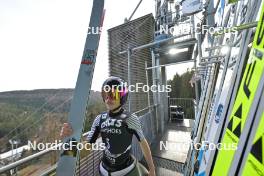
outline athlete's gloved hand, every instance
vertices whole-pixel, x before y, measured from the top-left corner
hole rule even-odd
[[[69,136],[72,135],[73,131],[69,123],[64,123],[61,129],[60,136],[60,137],[64,138]]]

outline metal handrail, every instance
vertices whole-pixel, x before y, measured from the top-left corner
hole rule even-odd
[[[54,164],[54,165],[50,167],[41,174],[41,176],[46,176],[52,174],[57,167],[57,164]]]
[[[166,42],[170,41],[174,39],[180,38],[186,36],[190,35],[188,34],[181,34],[183,35],[179,35],[175,36],[165,39],[159,41],[153,42],[139,46],[132,48],[131,49],[132,53],[133,52],[137,50],[148,48],[149,48],[157,44],[165,43]],[[123,54],[127,53],[127,50],[126,50],[119,52],[119,54]]]
[[[0,174],[7,171],[19,166],[23,164],[32,160],[32,159],[39,158],[41,156],[56,150],[56,149],[60,147],[63,143],[60,143],[56,145],[45,150],[39,152],[35,154],[34,154],[22,159],[15,162],[7,165],[0,168]],[[89,133],[87,132],[83,134],[83,137],[87,135]]]
[[[32,160],[33,159],[37,158],[43,155],[53,151],[58,147],[62,145],[62,143],[59,143],[59,144],[55,146],[42,151],[35,154],[34,154],[22,159],[15,162],[7,165],[0,168],[0,173],[2,173],[12,169],[21,165],[27,162]]]
[[[90,159],[95,159],[90,157],[92,156],[90,155],[87,157],[83,158],[80,162],[80,164],[76,171],[77,172],[81,171],[80,172],[82,176],[82,173],[88,174],[87,172],[87,168],[86,170],[82,170],[84,169],[91,165],[91,162],[87,167],[87,162],[88,164]],[[43,176],[44,176],[54,173],[54,172],[56,168],[55,166],[52,166],[52,168],[45,171],[42,175]],[[151,108],[158,106],[158,104],[155,104],[135,112],[132,114],[136,114]],[[146,117],[143,115],[144,116],[141,116],[138,118],[142,120],[142,118]],[[137,149],[134,150],[137,151],[136,153],[138,154],[138,152]],[[100,156],[96,155],[95,158],[96,156],[96,158]],[[151,139],[149,142],[151,143]],[[86,134],[88,133],[83,133]]]
[[[156,105],[152,105],[143,109],[140,110],[133,113],[131,114],[138,114],[140,112],[144,111],[148,109],[150,109],[159,105],[160,104],[154,104]]]
[[[60,147],[63,143],[60,143],[55,146],[54,146],[42,151],[29,156],[15,162],[7,165],[0,168],[0,174],[17,167],[23,164],[32,160],[33,159],[38,158],[46,154],[56,150],[56,149]],[[156,104],[151,106],[150,106],[135,112],[132,114],[136,114],[140,112],[153,107],[158,106],[158,104]],[[84,137],[88,135],[88,132],[84,132],[82,136]]]
[[[89,155],[81,159],[79,166],[76,169],[76,173],[80,172],[82,176],[83,171],[84,172],[86,171],[82,169],[85,167],[86,168],[90,168],[89,166],[93,165],[93,163],[89,163],[90,158],[91,160],[92,158],[91,154],[93,153],[90,153]],[[58,164],[55,164],[49,168],[42,173],[41,176],[46,176],[52,174],[56,174],[53,172],[55,172],[57,165]],[[92,159],[98,159],[100,158],[100,155],[96,155],[95,158]],[[89,164],[87,165],[88,162]],[[92,152],[94,152],[93,150]]]
[[[172,99],[185,100],[196,100],[193,98],[169,98]]]

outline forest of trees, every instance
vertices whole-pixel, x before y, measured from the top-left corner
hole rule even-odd
[[[10,150],[11,146],[8,141],[10,138],[20,141],[20,145],[26,145],[28,140],[35,140],[41,142],[50,142],[59,138],[59,132],[62,125],[67,119],[70,106],[70,100],[73,94],[73,89],[46,89],[42,90],[20,91],[4,92],[0,93],[0,153]],[[172,92],[169,93],[169,96],[175,98],[195,98],[195,93],[194,89],[189,82],[193,74],[191,70],[181,75],[177,74],[172,78],[174,79],[168,81],[168,84],[172,86]],[[105,106],[101,98],[101,93],[99,92],[91,91],[90,99],[86,115],[87,115],[84,132],[89,130],[94,119],[98,114],[106,110]]]
[[[177,98],[194,98],[195,100],[195,91],[194,86],[193,88],[189,82],[191,79],[194,73],[193,71],[187,71],[187,72],[181,75],[177,74],[175,74],[172,80],[169,80],[167,84],[172,86],[172,90],[169,94],[170,97]]]
[[[27,144],[28,140],[40,142],[52,142],[59,138],[59,134],[61,126],[67,119],[71,101],[70,101],[73,94],[73,89],[53,89],[49,90],[18,91],[6,92],[1,92],[0,95],[0,154],[12,148],[8,140],[11,139],[20,141],[19,146]],[[105,110],[105,107],[101,98],[101,93],[99,92],[91,91],[89,104],[87,110],[87,115],[85,127],[85,131],[87,131],[96,115]]]
[[[46,143],[60,139],[59,134],[63,123],[67,121],[68,114],[74,89],[44,89],[42,90],[22,91],[0,92],[0,153],[1,153],[11,150],[11,145],[9,142],[10,139],[20,141],[18,146],[27,145],[27,140]],[[193,74],[194,73],[189,71],[181,75],[176,74],[171,81],[170,79],[167,84],[172,85],[172,92],[169,93],[169,96],[175,98],[195,98],[194,88],[189,83]],[[90,95],[90,99],[86,113],[86,120],[84,128],[84,132],[89,131],[95,116],[107,110],[102,100],[100,92],[91,91]],[[58,152],[54,151],[44,156],[40,159],[36,159],[29,166],[24,168],[23,172],[27,173],[36,170],[43,165],[50,165],[55,164],[58,158]],[[39,151],[29,151],[23,154],[24,157]],[[88,151],[83,150],[81,153],[81,157],[86,156]],[[184,112],[190,111],[187,107]]]
[[[191,86],[190,81],[194,73],[193,71],[188,71],[181,75],[178,74],[174,75],[173,79],[168,81],[167,85],[171,85],[172,89],[172,90],[169,94],[170,98],[190,98],[195,99],[195,88]],[[194,113],[194,102],[190,100],[179,100],[181,99],[173,101],[174,103],[171,105],[175,105],[183,107],[183,111],[185,112],[185,118],[193,119],[195,114]]]

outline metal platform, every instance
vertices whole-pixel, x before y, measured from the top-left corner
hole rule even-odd
[[[156,170],[156,175],[159,176],[181,176],[184,174],[181,173],[172,171],[161,167],[158,167]]]
[[[171,175],[173,172],[173,175],[177,174],[181,175],[183,171],[183,165],[187,157],[188,149],[189,149],[189,145],[188,145],[191,140],[190,134],[192,126],[193,126],[193,120],[187,119],[182,120],[184,121],[180,121],[172,123],[168,123],[166,127],[167,127],[165,131],[152,146],[152,153],[154,161],[154,163],[157,169],[157,175]],[[164,144],[162,148],[161,144]],[[164,146],[165,144],[166,148]]]

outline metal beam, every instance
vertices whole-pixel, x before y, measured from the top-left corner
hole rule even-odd
[[[145,61],[145,68],[146,72],[145,70],[146,74],[146,81],[148,87],[149,85],[148,73],[146,69],[147,67],[147,61]],[[148,90],[147,94],[148,98],[148,107],[150,107],[150,93]],[[150,113],[150,108],[149,111]]]
[[[130,76],[131,72],[130,73],[131,70],[130,62],[131,56],[131,49],[129,44],[128,46],[127,52],[128,62],[128,85],[131,86],[131,74]],[[131,97],[129,93],[128,95],[128,107],[130,113],[131,111]]]
[[[190,45],[193,45],[197,43],[197,40],[194,38],[189,38],[191,39],[187,39],[180,41],[179,41],[176,43],[166,46],[166,50],[173,49],[171,48],[183,47],[184,45],[184,48],[190,48]],[[163,48],[159,49],[155,49],[155,51],[162,51],[165,49]]]
[[[136,7],[129,18],[127,22],[130,21],[138,8],[143,0],[140,0]]]
[[[254,21],[256,22],[250,22],[252,23],[243,24],[238,26],[230,27],[232,28],[227,28],[223,30],[221,30],[217,32],[214,33],[213,36],[223,35],[223,34],[232,32],[236,32],[242,30],[248,29],[250,28],[257,27],[258,21]]]
[[[146,70],[153,69],[161,67],[171,66],[172,65],[186,63],[190,62],[194,62],[194,60],[189,60],[187,61],[183,61],[169,64],[159,65],[160,66],[147,67]]]
[[[205,48],[205,51],[210,51],[218,49],[222,49],[220,48],[227,46],[228,47],[232,47],[236,45],[220,45],[218,46],[214,46],[207,48]]]
[[[153,42],[143,45],[133,48],[130,50],[133,52],[137,50],[148,48],[149,48],[157,44],[165,43],[166,42],[170,41],[174,39],[180,38],[186,36],[190,35],[188,34],[182,34],[184,35],[174,36],[167,39],[160,40],[160,41]],[[127,53],[127,50],[119,52],[119,54],[123,54]]]
[[[210,60],[210,59],[214,58],[225,57],[225,55],[212,55],[214,56],[203,57],[201,58],[205,60],[206,59]]]

